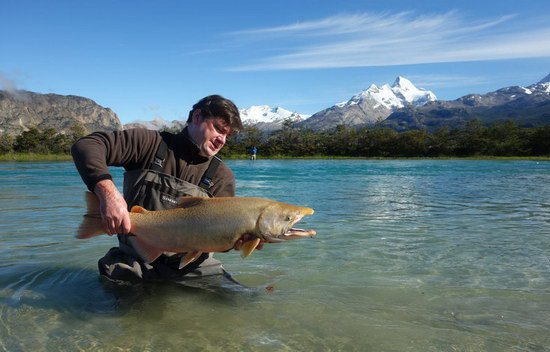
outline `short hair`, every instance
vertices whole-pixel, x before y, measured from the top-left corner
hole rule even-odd
[[[239,111],[235,104],[230,100],[218,95],[211,95],[201,99],[195,104],[194,104],[192,109],[189,113],[187,124],[191,123],[193,113],[196,109],[200,109],[202,118],[222,118],[230,127],[232,133],[238,133],[243,127]]]

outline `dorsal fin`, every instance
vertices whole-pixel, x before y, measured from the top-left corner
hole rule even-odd
[[[183,196],[185,197],[180,197],[178,200],[178,208],[188,208],[196,206],[202,203],[208,199],[210,198],[206,197],[201,197]]]
[[[148,212],[148,210],[147,210],[141,206],[137,205],[136,205],[131,208],[130,212],[135,213],[141,213],[143,214]]]

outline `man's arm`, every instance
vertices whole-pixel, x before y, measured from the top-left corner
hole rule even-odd
[[[71,151],[77,169],[88,189],[97,195],[100,201],[100,212],[109,234],[121,233],[128,234],[131,228],[127,205],[123,197],[114,184],[108,166],[122,166],[128,169],[141,168],[148,163],[160,140],[160,136],[155,133],[151,133],[144,130],[126,130],[112,133],[99,132],[93,133],[80,139],[72,146]]]
[[[108,159],[112,148],[110,146],[112,138],[108,133],[94,133],[79,139],[71,148],[71,153],[76,167],[84,183],[91,192],[94,192],[95,185],[102,180],[113,180],[108,168]]]
[[[112,180],[107,179],[97,182],[94,188],[94,193],[98,196],[100,203],[100,211],[103,221],[106,226],[109,235],[118,234],[128,234],[131,229],[131,224],[127,208],[127,204],[123,197],[118,190]]]

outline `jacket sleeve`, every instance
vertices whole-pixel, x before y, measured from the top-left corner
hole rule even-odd
[[[71,148],[71,153],[77,169],[88,189],[92,191],[98,182],[105,179],[112,179],[108,166],[123,166],[126,170],[144,167],[150,163],[157,149],[161,139],[159,134],[155,131],[151,131],[143,129],[131,129],[129,130],[110,132],[95,132],[78,140]]]

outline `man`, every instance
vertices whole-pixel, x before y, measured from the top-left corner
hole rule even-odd
[[[257,149],[256,146],[253,146],[250,150],[251,156],[251,160],[256,160]]]
[[[195,104],[189,114],[186,127],[178,134],[140,129],[133,129],[108,133],[97,132],[82,138],[75,143],[71,150],[76,167],[88,189],[97,195],[100,201],[100,210],[104,223],[109,234],[118,234],[119,246],[112,248],[98,263],[100,274],[112,280],[133,282],[172,279],[194,276],[225,274],[220,262],[207,253],[180,270],[178,266],[182,254],[166,253],[150,264],[144,263],[127,240],[131,226],[128,210],[132,205],[140,205],[149,210],[159,210],[175,207],[180,196],[235,196],[235,177],[231,170],[215,156],[225,144],[227,137],[243,128],[238,109],[233,102],[218,95],[210,95]],[[125,168],[124,181],[124,197],[120,193],[113,182],[107,166],[121,166]],[[236,250],[243,243],[240,239],[235,245]]]

